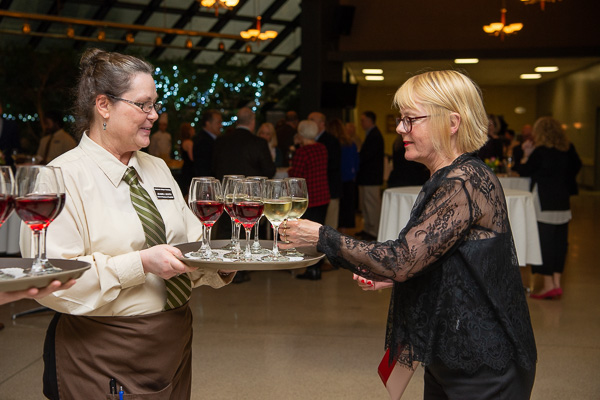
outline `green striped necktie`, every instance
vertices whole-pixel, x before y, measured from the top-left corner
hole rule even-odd
[[[146,190],[140,184],[138,179],[136,170],[132,167],[128,167],[122,179],[129,185],[132,204],[137,213],[142,225],[146,239],[147,248],[157,245],[166,243],[166,236],[164,223],[158,210]],[[165,281],[167,293],[167,299],[164,310],[170,310],[184,305],[189,299],[192,290],[190,278],[185,273]]]

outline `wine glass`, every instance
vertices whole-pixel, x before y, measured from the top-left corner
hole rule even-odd
[[[284,256],[279,252],[277,244],[278,232],[279,225],[287,218],[292,206],[292,200],[289,191],[289,186],[286,180],[279,179],[270,179],[265,182],[263,205],[264,203],[264,214],[272,224],[274,233],[272,254],[263,257],[262,260],[269,261],[289,261],[289,258]]]
[[[28,272],[29,275],[38,275],[60,271],[62,270],[51,265],[47,260],[43,261],[42,256],[46,251],[41,240],[41,233],[56,217],[61,210],[61,203],[56,173],[54,168],[46,166],[34,165],[18,166],[16,177],[15,209],[18,215],[23,221],[32,230],[35,255],[31,268]]]
[[[261,217],[263,212],[263,184],[258,180],[244,179],[246,180],[237,181],[235,185],[233,200],[233,208],[237,219],[245,229],[246,237],[246,243],[244,255],[240,260],[245,261],[252,261],[252,254],[250,244],[250,237],[252,228],[258,221]]]
[[[308,207],[308,192],[305,178],[294,178],[285,178],[288,183],[292,200],[292,207],[287,220],[297,220],[304,214]],[[302,257],[305,255],[294,248],[291,248],[284,254],[287,256]]]
[[[242,257],[243,253],[240,247],[239,239],[241,227],[241,225],[235,214],[233,207],[233,200],[235,185],[245,178],[240,178],[231,176],[226,181],[223,194],[226,213],[227,212],[231,218],[232,232],[231,242],[222,249],[230,249],[231,251],[223,255],[224,257],[232,259],[238,259]]]
[[[251,249],[252,254],[268,254],[270,251],[266,249],[262,248],[259,238],[259,229],[260,217],[255,226],[254,240]],[[260,181],[263,186],[265,181],[267,180],[267,177],[261,176],[251,176],[246,178],[249,179]],[[262,219],[262,216],[264,213],[261,216]]]
[[[65,205],[66,197],[66,191],[65,187],[64,178],[60,167],[54,167],[48,166],[53,169],[56,177],[57,183],[57,193],[59,197],[59,204],[55,213],[51,219],[51,223],[60,214],[63,209]],[[40,233],[41,237],[42,249],[42,253],[40,258],[43,264],[46,265],[50,264],[46,254],[46,245],[47,225]]]
[[[14,189],[15,191],[14,179],[11,166],[0,166],[0,228],[11,214],[14,208]]]
[[[207,260],[213,260],[216,258],[213,254],[210,245],[210,236],[212,227],[221,215],[224,207],[222,191],[220,182],[213,178],[193,178],[189,194],[189,203],[192,211],[199,219],[204,226],[205,232],[202,241],[202,246],[198,252],[192,252],[192,256]]]

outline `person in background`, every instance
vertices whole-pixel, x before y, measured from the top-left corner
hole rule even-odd
[[[76,129],[82,136],[78,146],[55,159],[48,165],[61,167],[66,185],[65,209],[48,228],[47,257],[85,261],[92,265],[71,289],[55,292],[37,301],[56,312],[49,326],[44,346],[43,394],[50,399],[107,398],[110,379],[114,378],[129,397],[152,397],[164,399],[189,399],[191,392],[191,367],[192,315],[188,302],[193,286],[208,285],[218,289],[230,282],[234,274],[226,271],[200,270],[186,266],[180,259],[184,255],[173,245],[201,239],[202,225],[189,208],[165,161],[139,150],[149,145],[150,132],[160,109],[151,65],[136,57],[90,48],[82,54],[74,108]],[[32,243],[30,230],[22,225],[20,241],[22,254],[30,254]]]
[[[164,113],[160,115],[158,123],[158,129],[155,133],[151,135],[150,139],[150,143],[148,151],[150,154],[161,158],[165,161],[171,159],[172,143],[172,135],[167,131],[168,123],[168,113]]]
[[[316,138],[317,142],[324,144],[327,149],[328,159],[328,181],[330,193],[330,197],[325,224],[337,228],[339,217],[339,207],[342,183],[341,170],[341,146],[339,140],[330,133],[326,131],[326,119],[325,115],[319,112],[313,112],[309,114],[307,119],[316,122],[319,132]]]
[[[261,137],[267,141],[272,158],[276,168],[283,166],[283,160],[281,154],[282,154],[278,146],[278,141],[275,129],[272,123],[266,122],[259,127],[257,132],[257,136]]]
[[[41,138],[36,155],[36,158],[40,164],[46,164],[62,154],[74,148],[77,144],[73,137],[63,129],[63,117],[61,113],[57,111],[48,111],[44,116],[46,130],[46,134]]]
[[[299,122],[298,129],[298,139],[300,143],[300,147],[295,152],[288,173],[289,177],[300,177],[306,180],[309,202],[307,210],[303,216],[306,219],[321,224],[325,223],[328,205],[330,198],[327,171],[327,160],[328,156],[326,147],[322,143],[318,143],[315,139],[318,133],[318,126],[313,121],[306,120]],[[306,271],[302,274],[296,275],[297,279],[321,280],[321,269],[323,262],[322,258],[317,264],[307,267]]]
[[[407,160],[405,157],[405,145],[402,136],[398,136],[393,144],[393,154],[392,156],[393,168],[388,178],[387,184],[388,188],[407,186],[421,186],[428,180],[430,175],[428,170],[423,164],[416,162]]]
[[[500,134],[501,127],[502,125],[498,116],[491,114],[488,117],[488,140],[484,146],[478,151],[478,156],[483,160],[492,160],[490,159],[503,160],[503,143]]]
[[[19,129],[15,121],[5,118],[2,100],[0,97],[0,162],[3,158],[5,165],[14,165],[13,154],[20,151]]]
[[[366,240],[375,240],[378,233],[381,208],[381,186],[383,182],[384,156],[384,143],[382,135],[376,124],[376,115],[371,111],[366,111],[361,114],[360,118],[362,127],[365,131],[365,138],[359,154],[360,162],[356,181],[358,186],[360,207],[364,223],[363,230],[357,233],[357,237]]]
[[[522,128],[521,133],[519,138],[519,143],[515,145],[512,149],[513,165],[520,165],[524,154],[523,151],[522,144],[533,140],[532,133],[532,124],[525,124]]]
[[[291,149],[294,144],[294,137],[296,134],[299,121],[298,115],[296,111],[291,110],[286,112],[285,116],[284,123],[278,126],[276,130],[277,145],[282,157],[282,162],[281,166],[285,167],[289,166],[289,161],[291,158]]]
[[[531,294],[530,298],[541,299],[559,298],[563,292],[561,284],[561,279],[564,268],[568,245],[568,226],[572,216],[570,208],[570,196],[577,193],[575,178],[581,167],[581,161],[574,147],[568,140],[559,122],[551,117],[541,117],[534,123],[532,133],[533,141],[528,141],[523,143],[524,156],[521,160],[520,165],[515,165],[515,170],[522,176],[531,177],[531,190],[535,197],[534,201],[542,254],[542,265],[532,265],[532,272],[543,275],[543,287],[535,293]]]
[[[354,123],[352,122],[346,122],[344,127],[352,141],[356,144],[357,149],[359,152],[362,146],[362,141],[356,134],[356,127]]]
[[[181,173],[181,180],[180,187],[184,196],[187,197],[192,179],[195,176],[193,147],[194,143],[193,139],[196,134],[193,126],[189,122],[185,122],[180,125],[181,155],[183,162]]]
[[[337,138],[341,145],[341,159],[342,189],[340,199],[340,204],[338,226],[343,233],[345,230],[355,228],[356,223],[355,219],[356,205],[355,201],[356,187],[356,178],[359,165],[359,154],[356,145],[345,128],[341,120],[336,118],[329,121],[327,125],[327,131]]]
[[[424,364],[424,399],[490,400],[497,399],[525,400],[530,398],[535,376],[537,352],[508,217],[505,197],[499,179],[474,153],[486,142],[487,118],[480,89],[467,77],[456,71],[431,71],[411,77],[395,92],[394,101],[401,115],[396,130],[403,137],[407,159],[425,164],[432,175],[424,185],[412,210],[410,219],[396,239],[381,243],[365,242],[342,235],[330,227],[302,219],[287,222],[280,231],[282,238],[281,249],[310,246],[325,254],[331,262],[355,273],[360,286],[369,290],[393,286],[387,325],[386,344],[392,368],[413,368],[416,361]]]
[[[193,152],[193,157],[195,176],[201,177],[202,176],[208,177],[214,174],[212,166],[213,150],[216,138],[221,134],[222,122],[222,115],[220,111],[213,109],[206,109],[202,114],[200,122],[201,128],[199,134],[194,137]]]

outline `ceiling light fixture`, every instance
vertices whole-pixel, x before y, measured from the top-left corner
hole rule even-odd
[[[493,23],[483,26],[483,30],[487,33],[494,36],[500,36],[500,40],[504,40],[505,35],[510,35],[520,31],[523,27],[523,23],[513,23],[509,25],[506,25],[506,14],[507,10],[504,5],[504,0],[503,2],[503,6],[501,10],[501,21]]]
[[[98,40],[103,41],[106,39],[106,32],[104,30],[100,30],[98,33],[97,38]]]
[[[215,16],[217,16],[218,18],[219,8],[223,8],[228,10],[232,10],[236,6],[237,6],[240,0],[198,0],[202,7],[209,8],[215,8]]]
[[[559,67],[557,66],[539,66],[534,69],[536,73],[537,72],[539,73],[546,72],[544,73],[551,72],[555,72],[559,70]]]
[[[543,76],[542,75],[538,73],[531,73],[529,74],[522,74],[520,75],[520,79],[526,80],[539,79]]]
[[[256,22],[256,28],[246,30],[240,32],[240,36],[244,39],[254,41],[259,41],[270,40],[276,38],[278,34],[276,31],[270,30],[261,33],[261,23],[262,17],[257,15]]]
[[[528,5],[537,3],[539,2],[540,3],[540,7],[542,11],[545,10],[545,2],[554,3],[562,0],[521,0],[523,3]]]
[[[367,68],[363,69],[362,68],[362,73],[366,75],[369,74],[383,74],[383,69]]]
[[[130,44],[135,42],[135,39],[133,33],[129,32],[128,31],[125,38],[126,42]]]
[[[185,42],[185,47],[189,49],[191,49],[193,47],[193,43],[191,39],[191,38],[188,37],[186,41]]]
[[[477,64],[479,61],[479,59],[475,58],[457,58],[459,59],[455,59],[454,62],[456,64]]]
[[[68,38],[74,38],[75,34],[75,31],[73,27],[69,25],[66,32]]]
[[[380,75],[367,75],[366,77],[365,75],[365,80],[372,81],[383,81],[384,79],[384,77]]]
[[[31,27],[29,23],[25,22],[24,24],[23,22],[22,31],[23,33],[28,34],[31,32]]]

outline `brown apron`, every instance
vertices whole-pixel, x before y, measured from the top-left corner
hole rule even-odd
[[[111,399],[109,385],[110,379],[115,377],[118,389],[121,385],[125,393],[124,399],[189,399],[191,395],[191,364],[192,314],[187,304],[176,309],[149,315],[124,317],[92,317],[57,314],[48,330],[44,351],[45,370],[44,375],[44,394],[52,399],[68,400],[73,399]]]

